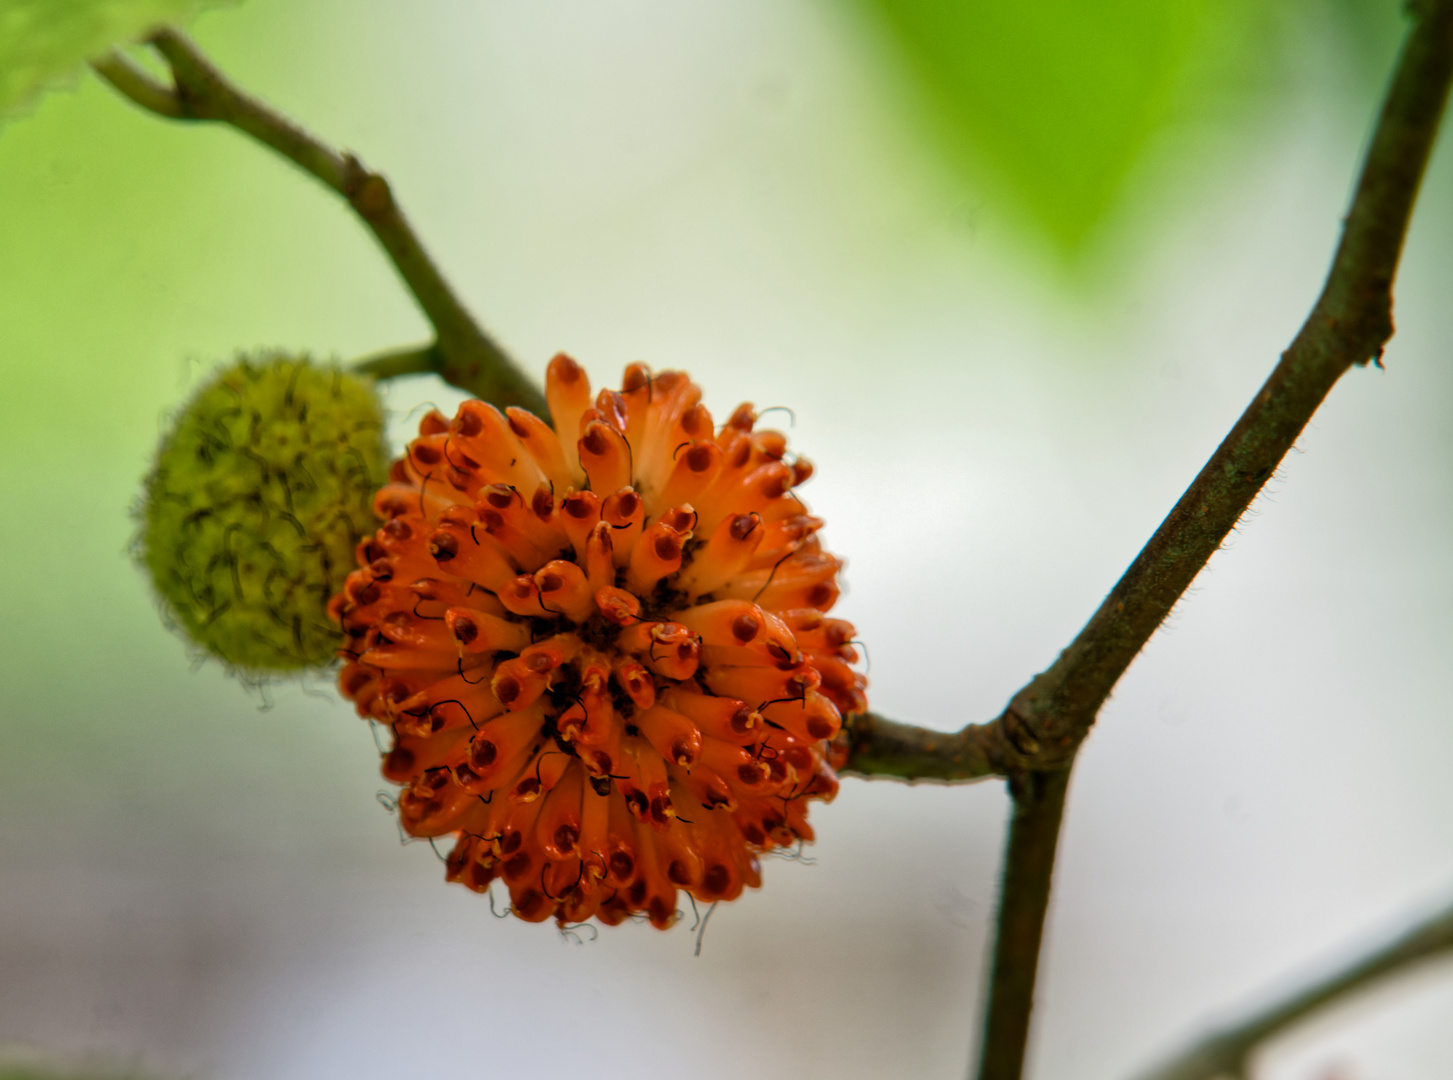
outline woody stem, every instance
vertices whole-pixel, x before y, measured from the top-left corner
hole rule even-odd
[[[983,1033],[979,1080],[1020,1080],[1032,1009],[1035,977],[1069,766],[1110,691],[1278,466],[1334,384],[1352,367],[1379,357],[1392,332],[1392,284],[1420,183],[1437,134],[1453,76],[1453,0],[1424,0],[1409,6],[1413,20],[1383,103],[1329,276],[1311,314],[1254,400],[1090,620],[1052,666],[1021,690],[985,735],[990,765],[1010,776],[1014,804],[995,947],[994,973]]]
[[[161,83],[123,54],[115,50],[92,61],[93,68],[127,98],[159,116],[179,121],[214,121],[234,127],[287,158],[343,197],[377,240],[437,334],[437,347],[428,356],[433,370],[445,380],[499,406],[520,405],[542,416],[548,415],[543,394],[478,323],[438,269],[400,207],[383,175],[367,169],[355,155],[338,151],[232,84],[182,32],[164,27],[149,42],[171,67],[173,85]]]

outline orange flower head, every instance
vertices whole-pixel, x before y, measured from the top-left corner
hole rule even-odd
[[[817,520],[794,494],[812,467],[787,455],[784,435],[755,428],[756,412],[742,404],[719,430],[687,375],[629,366],[621,389],[593,395],[582,367],[562,353],[549,364],[546,391],[554,426],[523,410],[467,400],[452,420],[432,411],[374,502],[384,525],[358,548],[358,566],[330,607],[349,638],[339,684],[363,716],[381,721],[395,733],[382,773],[404,787],[397,802],[404,830],[416,837],[456,836],[446,876],[480,892],[502,878],[520,919],[618,923],[639,912],[663,929],[675,919],[678,888],[711,903],[760,885],[758,853],[811,840],[807,803],[832,798],[839,786],[828,759],[844,718],[867,708],[849,623],[824,616],[837,599],[839,561],[820,547]]]

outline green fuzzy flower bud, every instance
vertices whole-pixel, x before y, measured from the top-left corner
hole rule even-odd
[[[187,638],[249,680],[330,663],[343,638],[326,607],[355,564],[354,546],[376,526],[371,497],[385,477],[388,457],[383,438],[384,416],[371,381],[302,357],[273,353],[244,357],[217,372],[187,403],[162,441],[139,506],[135,555],[150,575],[168,620]]]

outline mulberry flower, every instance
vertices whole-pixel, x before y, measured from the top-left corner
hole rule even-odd
[[[755,429],[756,413],[744,403],[718,431],[688,376],[630,366],[620,391],[592,392],[584,370],[562,353],[548,367],[546,392],[554,427],[526,411],[467,400],[452,421],[433,411],[374,501],[383,526],[357,549],[359,566],[330,607],[348,637],[340,686],[362,714],[394,732],[382,773],[403,788],[397,802],[403,828],[413,837],[455,836],[446,876],[478,892],[503,879],[518,918],[616,924],[639,912],[662,929],[674,922],[678,888],[703,901],[729,900],[760,884],[759,853],[812,840],[807,803],[832,798],[839,786],[828,758],[844,718],[867,708],[849,623],[824,616],[837,599],[840,561],[820,547],[820,525],[793,492],[813,471],[806,459],[789,460],[783,434]]]

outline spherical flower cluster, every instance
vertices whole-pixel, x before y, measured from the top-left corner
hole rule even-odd
[[[301,356],[269,353],[243,357],[214,374],[177,414],[158,451],[137,509],[136,557],[149,573],[166,616],[188,639],[248,679],[332,663],[342,638],[327,606],[353,566],[354,548],[374,523],[370,502],[387,469],[382,410],[371,382]]]
[[[718,431],[688,376],[631,366],[620,390],[593,396],[584,370],[563,354],[549,364],[546,393],[554,427],[526,411],[467,400],[452,421],[433,411],[374,502],[384,526],[358,549],[359,566],[331,606],[349,639],[339,685],[364,716],[383,722],[395,735],[382,772],[404,788],[397,802],[403,827],[413,837],[456,836],[446,876],[480,892],[502,878],[520,919],[618,923],[638,911],[663,928],[675,918],[678,888],[709,903],[761,884],[757,853],[813,839],[806,804],[835,795],[838,784],[827,757],[845,716],[867,708],[849,623],[824,617],[837,598],[839,561],[821,549],[820,525],[793,492],[813,471],[806,459],[789,460],[781,433],[755,429],[756,413],[743,404]]]

